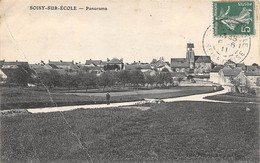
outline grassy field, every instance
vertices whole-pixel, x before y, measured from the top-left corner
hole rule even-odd
[[[221,101],[225,101],[242,102],[255,102],[260,103],[260,97],[255,95],[249,94],[245,94],[231,93],[227,93],[225,94],[219,95],[206,97],[206,99],[217,100]]]
[[[85,93],[81,93],[82,95],[69,94],[61,93],[51,93],[50,95],[45,91],[37,91],[33,89],[12,88],[8,88],[4,87],[6,88],[1,88],[0,94],[1,100],[1,110],[13,109],[36,108],[38,107],[59,106],[82,105],[87,104],[97,104],[106,103],[105,98],[105,93],[88,93],[87,95],[81,96]],[[141,100],[145,98],[165,98],[176,97],[195,94],[204,93],[213,91],[213,87],[175,87],[167,89],[162,89],[156,92],[153,90],[144,90],[147,92],[138,94],[138,91],[118,92],[111,92],[111,102],[117,102],[134,101]]]
[[[90,162],[91,159],[94,162],[205,162],[237,162],[242,161],[255,162],[259,162],[259,110],[256,104],[230,104],[198,102],[173,102],[175,103],[154,104],[148,111],[143,111],[136,109],[117,108],[89,110],[76,110],[62,113],[32,114],[9,117],[1,117],[1,144],[2,162]],[[250,111],[245,110],[250,107]]]

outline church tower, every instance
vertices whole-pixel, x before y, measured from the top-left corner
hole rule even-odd
[[[190,69],[194,69],[194,58],[195,54],[193,48],[194,48],[194,44],[192,43],[187,43],[187,46],[186,59],[188,63],[189,61]]]

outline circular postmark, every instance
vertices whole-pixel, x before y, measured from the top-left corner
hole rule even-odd
[[[203,49],[206,55],[211,57],[211,60],[215,63],[219,64],[223,64],[230,60],[236,63],[240,63],[241,62],[246,58],[250,51],[251,43],[251,39],[248,35],[244,36],[236,35],[228,35],[224,33],[223,35],[218,36],[214,36],[213,27],[211,24],[206,30],[204,33],[202,41]],[[220,30],[222,29],[217,29]]]

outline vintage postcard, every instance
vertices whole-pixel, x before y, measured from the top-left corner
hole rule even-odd
[[[159,163],[164,162],[260,162],[260,134],[259,130],[260,94],[260,69],[259,0],[107,0],[0,0],[0,116],[1,120],[0,131],[0,162],[7,163],[19,162],[38,163],[52,162],[63,163],[76,162],[105,163],[124,162],[128,163],[141,162]]]

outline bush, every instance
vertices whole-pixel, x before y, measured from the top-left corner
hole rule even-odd
[[[217,86],[216,89],[216,91],[219,91],[225,89],[221,86]]]
[[[256,95],[257,94],[255,88],[249,88],[248,91],[249,94]]]

